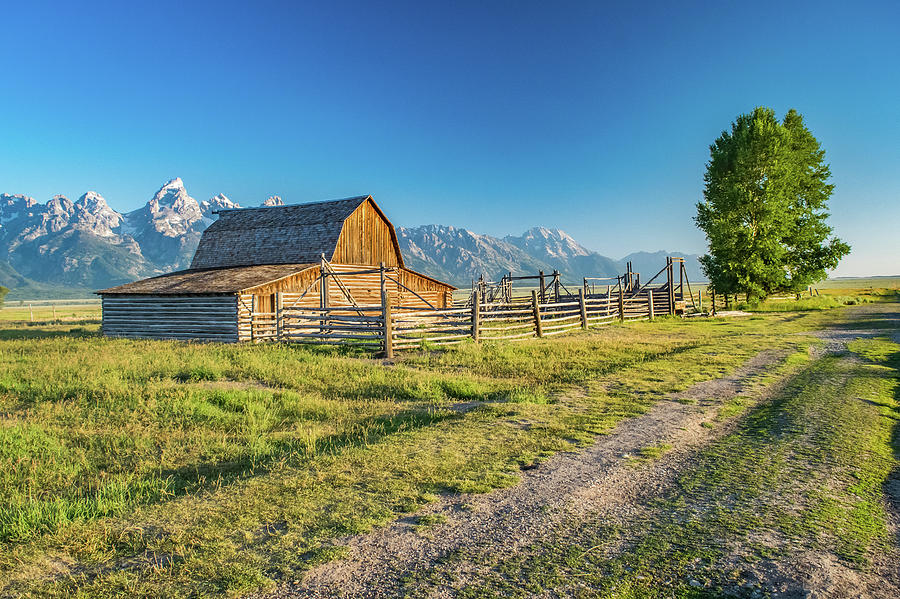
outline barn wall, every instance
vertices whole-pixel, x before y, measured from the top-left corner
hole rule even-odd
[[[107,337],[120,337],[164,339],[192,339],[210,341],[234,342],[238,340],[237,311],[237,298],[232,295],[155,296],[151,295],[110,295],[102,297],[102,332]]]
[[[399,254],[393,240],[393,226],[382,217],[370,201],[366,201],[349,216],[344,222],[341,234],[337,242],[335,251],[330,261],[335,263],[346,264],[363,264],[376,266],[383,262],[387,266],[400,266]]]

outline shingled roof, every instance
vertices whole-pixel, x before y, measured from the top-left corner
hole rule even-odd
[[[232,294],[282,279],[319,264],[282,264],[249,266],[209,269],[190,269],[141,280],[96,292],[102,295],[132,294],[169,295],[210,294]]]
[[[333,254],[345,220],[371,196],[358,196],[344,199],[295,205],[223,210],[218,212],[219,218],[204,231],[191,265],[191,269],[198,269],[271,264],[297,264],[319,262],[323,253],[329,259]]]

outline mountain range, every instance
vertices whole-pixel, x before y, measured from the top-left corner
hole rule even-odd
[[[73,202],[64,196],[55,196],[43,205],[27,195],[0,194],[0,284],[14,290],[12,297],[66,295],[80,295],[96,289],[188,267],[203,230],[215,219],[214,210],[241,207],[223,194],[199,202],[189,195],[180,177],[165,183],[142,208],[124,214],[112,209],[100,194],[91,190]],[[405,261],[410,268],[460,286],[467,286],[473,278],[497,279],[505,273],[530,274],[558,269],[566,280],[579,280],[584,276],[613,276],[624,271],[626,261],[632,261],[634,270],[649,277],[664,265],[666,255],[683,255],[676,252],[635,253],[617,261],[587,249],[561,230],[536,227],[519,236],[494,237],[446,225],[428,225],[396,228]],[[684,255],[691,280],[701,279],[696,255]],[[267,206],[284,205],[282,198],[274,195],[261,203]]]

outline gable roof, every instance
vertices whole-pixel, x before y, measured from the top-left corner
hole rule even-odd
[[[357,196],[345,199],[296,205],[222,210],[218,211],[219,218],[204,231],[191,265],[192,269],[214,268],[268,264],[294,264],[319,262],[323,253],[329,260],[333,255],[345,220],[366,201],[370,201],[380,216],[389,222],[370,196]],[[399,253],[399,245],[391,224],[393,241]]]
[[[209,269],[190,269],[166,274],[129,283],[95,292],[101,295],[139,295],[143,294],[164,295],[203,294],[233,294],[238,292],[282,279],[312,267],[318,267],[318,262],[314,264],[278,264]]]

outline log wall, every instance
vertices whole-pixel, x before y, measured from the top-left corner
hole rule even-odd
[[[102,331],[105,336],[158,339],[175,339],[232,342],[238,341],[237,311],[237,297],[230,295],[156,296],[151,295],[110,295],[102,297]]]

